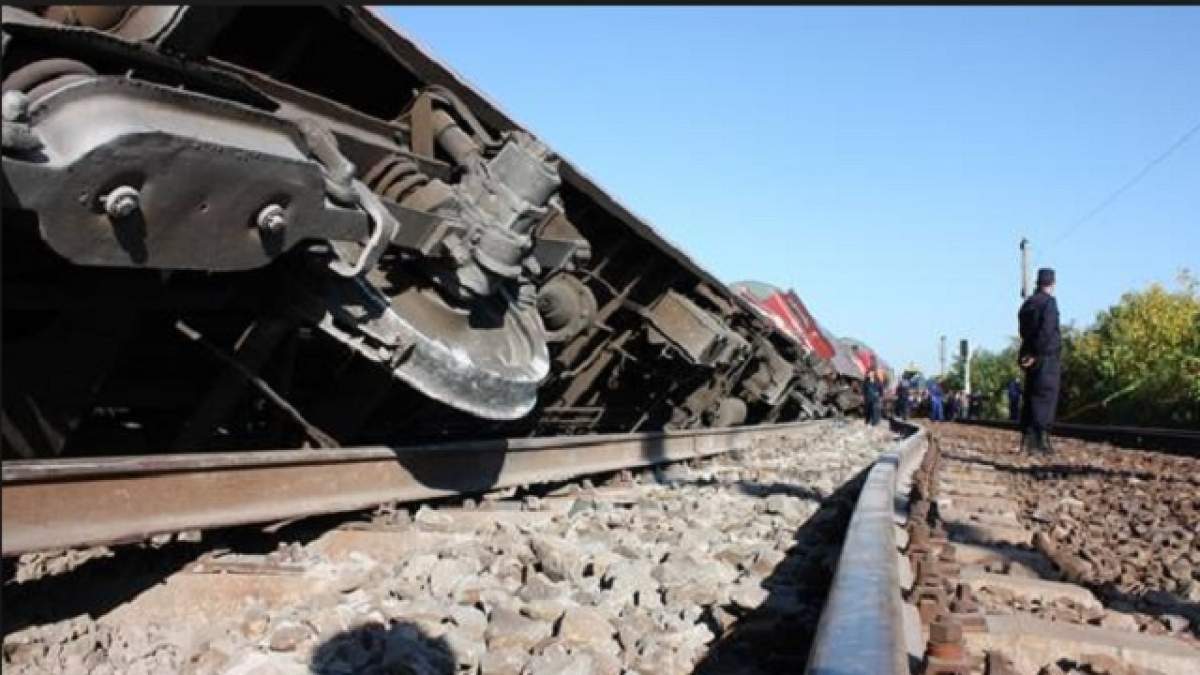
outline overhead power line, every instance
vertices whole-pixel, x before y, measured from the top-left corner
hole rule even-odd
[[[1123,194],[1138,183],[1156,167],[1185,144],[1194,135],[1200,130],[1200,122],[1197,122],[1162,153],[1151,160],[1132,177],[1122,185],[1111,193],[1084,215],[1067,228],[1050,246],[1055,246],[1060,243],[1079,227],[1097,215],[1114,202]]]

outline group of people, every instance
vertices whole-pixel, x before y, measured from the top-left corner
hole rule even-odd
[[[896,387],[894,406],[894,414],[901,419],[907,419],[913,411],[925,411],[931,420],[936,421],[959,419],[974,419],[982,416],[983,398],[980,394],[968,394],[962,390],[944,390],[940,381],[931,379],[925,389],[915,388],[908,382],[902,379]]]
[[[892,406],[893,414],[900,419],[906,419],[915,411],[926,411],[930,419],[936,421],[959,419],[978,418],[982,415],[983,397],[977,394],[968,395],[965,391],[958,390],[944,391],[939,381],[931,380],[925,389],[915,389],[908,380],[901,378],[896,387]],[[862,385],[864,404],[864,417],[867,424],[876,425],[881,421],[887,383],[886,374],[873,370],[867,372]]]
[[[1037,291],[1024,301],[1018,313],[1018,320],[1021,343],[1018,355],[1018,365],[1024,372],[1024,386],[1014,378],[1006,387],[1010,420],[1019,421],[1022,432],[1022,451],[1030,453],[1053,454],[1048,432],[1056,411],[1059,388],[1061,340],[1058,309],[1054,294],[1056,283],[1054,269],[1042,268],[1037,273]],[[941,382],[935,379],[929,381],[925,388],[913,391],[909,382],[901,378],[895,390],[894,415],[906,420],[912,410],[928,407],[929,419],[933,421],[978,418],[982,416],[983,398],[979,393],[968,395],[963,391],[944,391]],[[872,370],[867,373],[862,386],[866,423],[876,426],[881,420],[886,377],[883,373]]]

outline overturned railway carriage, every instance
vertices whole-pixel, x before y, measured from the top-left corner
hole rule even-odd
[[[856,361],[864,373],[870,370],[875,371],[883,379],[885,384],[894,384],[894,369],[884,360],[880,357],[878,353],[864,343],[856,339],[843,337],[840,340]]]
[[[802,402],[814,417],[860,409],[862,402],[860,387],[863,373],[839,353],[838,341],[830,338],[792,289],[785,292],[772,285],[755,281],[742,281],[731,284],[731,290],[774,324],[776,328],[797,343],[809,364],[807,380],[811,384],[802,391],[809,393]]]
[[[459,436],[580,433],[781,421],[832,412],[815,391],[811,359],[753,309],[444,66],[364,8],[106,7],[56,6],[32,11],[3,7],[3,449],[17,457],[402,442]]]

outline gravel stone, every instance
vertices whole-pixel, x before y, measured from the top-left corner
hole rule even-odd
[[[779,564],[783,562],[786,557],[784,553],[772,548],[770,549],[761,550],[755,557],[750,569],[751,573],[759,577],[765,577],[771,574]]]
[[[413,519],[414,523],[418,529],[428,532],[448,532],[452,530],[454,525],[454,520],[451,516],[433,509],[423,504],[416,513]]]
[[[586,562],[578,550],[568,542],[550,537],[538,536],[531,539],[531,547],[546,577],[553,581],[562,581],[567,580],[576,582],[582,579]]]
[[[617,646],[613,641],[615,629],[608,619],[600,612],[594,609],[586,607],[575,607],[566,611],[562,618],[558,628],[558,637],[570,644],[590,646],[601,651],[606,651]]]
[[[572,653],[560,644],[555,644],[547,648],[529,661],[524,672],[528,675],[593,675],[597,670],[594,656],[587,652],[580,652]]]
[[[492,612],[485,634],[489,649],[501,649],[507,647],[530,649],[538,642],[551,635],[552,629],[549,623],[528,618],[512,610],[500,607]]]
[[[270,649],[274,651],[287,652],[293,651],[301,642],[310,636],[310,631],[305,627],[301,625],[293,623],[283,623],[274,629],[271,634],[269,642]]]
[[[756,583],[743,581],[737,584],[736,583],[729,593],[730,602],[742,610],[752,610],[757,608],[765,602],[769,595],[769,592]]]
[[[263,575],[261,597],[202,628],[190,616],[166,623],[94,621],[86,617],[24,628],[4,636],[5,673],[61,672],[66,667],[92,673],[310,673],[314,675],[393,672],[421,674],[523,675],[527,673],[662,674],[691,673],[705,657],[748,635],[758,647],[721,663],[726,672],[776,672],[768,645],[790,645],[815,624],[824,589],[789,586],[837,557],[837,524],[809,519],[831,517],[820,500],[864,468],[892,439],[888,432],[859,425],[823,423],[786,437],[764,437],[731,454],[657,469],[637,472],[627,472],[599,488],[576,486],[540,497],[511,489],[486,497],[483,508],[498,514],[491,520],[472,503],[408,509],[380,509],[373,520],[387,527],[352,535],[373,542],[361,550],[322,549],[316,544],[287,544],[268,556],[272,562],[299,565],[313,590],[298,601],[278,601],[271,586],[278,581],[294,589],[295,575]],[[1186,534],[1169,533],[1160,573],[1184,591],[1183,565],[1196,566]],[[37,579],[47,569],[67,574],[79,567],[79,555],[64,553],[25,557],[16,571]],[[1166,632],[1171,625],[1146,617],[1156,630]],[[126,555],[98,548],[91,557]],[[522,518],[525,511],[549,513],[550,517]],[[6,609],[18,607],[5,587]],[[797,532],[817,532],[801,543]]]
[[[484,612],[472,606],[457,605],[449,609],[449,615],[461,632],[474,638],[483,639],[488,623],[487,618]]]
[[[448,597],[453,596],[458,587],[465,581],[474,576],[476,570],[462,558],[442,558],[435,563],[429,573],[429,587],[432,594],[438,597]]]
[[[572,606],[568,600],[560,598],[553,599],[540,599],[525,603],[523,610],[530,618],[554,623]]]
[[[481,659],[481,675],[521,675],[530,659],[530,655],[526,649],[514,647],[507,647],[497,648],[493,647],[488,649]]]

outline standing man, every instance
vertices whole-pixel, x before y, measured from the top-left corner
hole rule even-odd
[[[908,419],[909,397],[909,390],[907,380],[901,378],[898,383],[896,391],[895,412],[897,416],[904,420]]]
[[[928,388],[928,392],[930,404],[930,417],[931,421],[943,421],[942,391],[940,385],[936,380],[931,380]]]
[[[1009,420],[1015,422],[1019,420],[1021,408],[1021,397],[1022,393],[1021,386],[1017,378],[1014,377],[1007,386],[1007,395],[1009,407]]]
[[[881,367],[877,369],[876,382],[879,394],[876,403],[875,420],[877,425],[881,420],[885,402],[888,397],[888,389],[891,384],[888,377],[887,371]]]
[[[1059,392],[1061,339],[1058,308],[1054,297],[1055,285],[1055,271],[1044,267],[1037,273],[1037,291],[1023,302],[1018,314],[1021,343],[1018,364],[1025,371],[1024,404],[1021,417],[1023,433],[1022,450],[1053,455],[1048,436],[1049,428],[1053,421]]]
[[[879,422],[880,400],[882,393],[881,388],[876,378],[875,370],[872,369],[867,371],[862,385],[863,391],[865,420],[867,424],[874,426]]]

